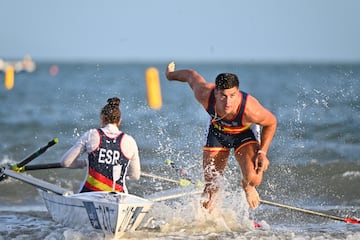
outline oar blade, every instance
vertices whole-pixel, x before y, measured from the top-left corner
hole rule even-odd
[[[352,218],[346,217],[345,219],[344,217],[344,222],[354,224],[360,224],[360,220],[359,220]]]

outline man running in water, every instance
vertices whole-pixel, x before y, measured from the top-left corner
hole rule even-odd
[[[266,155],[276,130],[277,122],[276,118],[270,111],[265,108],[251,95],[239,90],[239,81],[237,75],[230,73],[222,73],[217,76],[214,83],[209,83],[200,75],[196,71],[189,69],[175,70],[175,63],[171,61],[168,65],[165,73],[168,80],[174,80],[182,82],[187,82],[192,89],[196,100],[203,106],[210,116],[209,124],[206,143],[203,148],[203,164],[205,184],[204,193],[208,198],[203,204],[204,207],[210,210],[214,207],[219,189],[220,177],[222,177],[230,154],[230,150],[234,148],[234,155],[241,169],[243,176],[241,180],[242,186],[245,192],[249,206],[253,209],[257,208],[260,201],[258,193],[255,187],[259,186],[262,180],[264,171],[266,171],[269,165],[269,161]],[[254,124],[260,125],[262,129],[260,139],[258,142],[250,126]]]

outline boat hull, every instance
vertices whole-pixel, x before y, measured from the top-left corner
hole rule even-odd
[[[121,236],[124,232],[131,231],[135,231],[140,224],[144,217],[152,207],[153,203],[152,201],[130,194],[106,192],[92,192],[64,195],[60,195],[45,191],[39,190],[40,193],[48,210],[54,221],[61,223],[68,226],[77,226],[82,227],[85,225],[90,225],[96,229],[100,229],[108,236],[114,237]]]

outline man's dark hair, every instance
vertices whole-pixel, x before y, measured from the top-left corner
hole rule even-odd
[[[229,89],[235,87],[239,88],[239,81],[237,75],[230,73],[221,73],[216,77],[215,81],[216,89],[218,90]]]

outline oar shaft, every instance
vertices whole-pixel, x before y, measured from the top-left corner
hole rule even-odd
[[[143,172],[141,174],[142,176],[152,178],[161,180],[170,182],[180,184],[180,181],[175,180],[159,176]]]
[[[24,167],[25,171],[32,170],[38,170],[47,169],[58,168],[62,168],[63,166],[59,163],[48,163],[46,164],[40,164],[32,165],[28,165]]]
[[[310,210],[296,207],[288,205],[277,203],[265,200],[260,200],[261,203],[278,207],[285,208],[301,212],[314,215],[325,217],[329,218],[334,220],[345,221],[345,219],[340,217],[327,214]]]
[[[191,195],[195,195],[200,194],[203,192],[200,190],[196,190],[191,192],[186,192],[175,194],[154,198],[149,199],[153,201],[155,202],[168,200],[173,199],[179,198]]]
[[[15,165],[17,166],[15,167],[20,168],[24,166],[35,158],[42,154],[43,153],[50,147],[54,145],[58,142],[58,138],[54,138],[53,140],[49,141],[47,145],[43,147],[42,147],[38,150],[21,161],[21,162]]]

